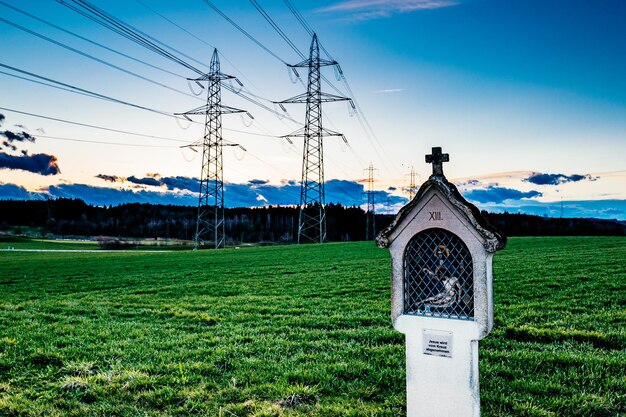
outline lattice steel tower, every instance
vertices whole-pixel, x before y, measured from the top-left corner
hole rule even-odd
[[[304,137],[304,143],[301,190],[299,209],[298,243],[313,242],[321,243],[325,241],[326,234],[323,150],[323,136],[343,136],[342,134],[323,128],[322,123],[322,102],[349,100],[349,98],[321,92],[320,69],[323,66],[338,65],[337,61],[321,59],[320,56],[317,35],[313,34],[309,58],[295,65],[288,65],[292,68],[303,67],[308,68],[308,79],[307,92],[281,102],[278,104],[297,103],[306,103],[306,115],[305,126],[295,132],[283,137]]]
[[[411,167],[410,176],[410,181],[409,185],[406,189],[407,192],[408,190],[409,196],[409,202],[412,201],[416,193],[416,174],[413,166]]]
[[[197,78],[188,80],[198,83],[208,81],[207,104],[181,114],[186,118],[190,115],[205,115],[205,126],[204,135],[201,141],[202,151],[202,167],[200,183],[197,224],[195,236],[195,249],[205,246],[212,246],[216,248],[222,248],[225,244],[224,209],[223,160],[222,152],[224,146],[239,146],[231,143],[224,144],[222,136],[222,114],[241,113],[246,111],[221,105],[221,81],[237,78],[220,72],[220,64],[217,49],[215,49],[212,56],[209,72]]]
[[[374,240],[376,231],[375,220],[375,205],[374,182],[374,172],[375,170],[371,162],[367,170],[368,174],[367,185],[367,190],[366,192],[368,201],[367,205],[366,220],[366,231],[365,240]]]

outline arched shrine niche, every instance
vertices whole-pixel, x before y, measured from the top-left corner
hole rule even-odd
[[[405,250],[404,257],[404,314],[465,320],[473,320],[474,316],[473,272],[472,257],[465,243],[456,235],[450,231],[438,228],[430,228],[417,233],[410,241]]]

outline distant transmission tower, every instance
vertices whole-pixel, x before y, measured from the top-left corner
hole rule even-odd
[[[322,123],[322,102],[349,100],[349,98],[321,92],[320,67],[339,64],[333,60],[320,59],[317,35],[314,33],[311,45],[309,58],[295,65],[290,65],[291,68],[308,67],[308,81],[307,92],[278,103],[280,105],[290,103],[306,103],[306,115],[305,126],[295,132],[283,137],[304,137],[304,144],[302,173],[301,192],[299,208],[298,243],[313,242],[321,243],[325,241],[326,233],[324,176],[323,153],[323,136],[340,136],[345,139],[342,134],[323,128]]]
[[[366,217],[366,229],[365,240],[374,240],[376,231],[375,220],[375,205],[374,182],[374,172],[375,170],[371,162],[367,170],[368,174],[367,185],[367,200],[368,198]]]
[[[411,167],[410,176],[410,182],[408,187],[406,190],[408,191],[409,195],[409,201],[412,201],[416,193],[416,174],[414,168],[415,167]]]
[[[234,79],[241,85],[235,77],[220,72],[220,64],[217,49],[215,49],[212,56],[209,72],[197,78],[188,80],[198,83],[208,81],[207,104],[181,114],[189,120],[189,115],[205,115],[205,131],[201,142],[189,146],[202,146],[202,168],[200,180],[198,211],[195,239],[195,249],[207,246],[221,248],[225,246],[224,207],[223,162],[223,146],[241,146],[237,144],[223,142],[222,133],[222,114],[242,113],[247,111],[221,105],[221,81]]]

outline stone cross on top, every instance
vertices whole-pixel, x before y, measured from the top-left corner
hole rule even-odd
[[[442,147],[432,147],[432,154],[428,155],[425,155],[425,163],[433,163],[433,171],[432,176],[443,176],[443,162],[449,162],[449,154],[442,154]]]

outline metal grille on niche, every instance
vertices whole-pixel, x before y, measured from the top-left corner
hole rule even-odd
[[[473,320],[474,313],[473,302],[473,271],[471,255],[466,245],[458,236],[444,229],[432,228],[423,231],[414,236],[406,247],[404,255],[404,314],[467,320]]]

